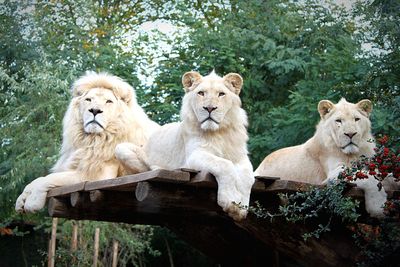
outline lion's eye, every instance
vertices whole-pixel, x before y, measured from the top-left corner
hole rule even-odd
[[[86,98],[85,101],[91,102],[91,98]]]
[[[220,97],[225,96],[225,93],[223,92],[221,92],[217,95]]]
[[[199,91],[197,94],[201,96],[204,96],[204,92],[203,91]]]
[[[359,121],[361,119],[359,118],[355,118],[355,121]]]
[[[106,103],[113,103],[113,101],[111,100],[107,100]]]
[[[342,123],[342,121],[343,120],[339,119],[334,120],[338,123]]]

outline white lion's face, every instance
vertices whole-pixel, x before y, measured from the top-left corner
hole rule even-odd
[[[214,131],[220,129],[225,122],[227,113],[231,110],[234,105],[240,106],[240,101],[238,94],[242,85],[242,78],[237,74],[229,74],[222,78],[213,73],[204,77],[198,76],[189,78],[186,76],[191,82],[186,93],[184,101],[188,101],[191,108],[202,130],[209,130]],[[193,71],[190,73],[185,75],[193,76]],[[197,72],[194,75],[199,75]]]
[[[330,106],[327,113],[323,114],[322,120],[324,120],[322,126],[328,129],[332,138],[338,147],[346,154],[358,154],[363,143],[368,141],[371,125],[369,118],[369,114],[372,109],[372,103],[368,100],[363,100],[356,104],[349,103],[343,99],[338,104]]]
[[[85,133],[92,133],[97,134],[103,132],[107,127],[111,119],[116,117],[114,116],[118,111],[118,100],[111,90],[107,89],[99,88],[95,88],[90,90],[84,95],[80,96],[79,103],[79,108],[83,121],[83,125]]]

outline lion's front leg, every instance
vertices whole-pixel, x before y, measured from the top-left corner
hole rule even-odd
[[[248,207],[249,206],[251,191],[253,185],[255,181],[253,169],[252,165],[249,159],[246,157],[237,164],[235,164],[235,168],[239,176],[239,178],[237,181],[236,187],[241,194],[242,196],[241,205]],[[243,210],[244,211],[247,215],[247,210]]]
[[[74,184],[81,182],[83,178],[80,172],[71,171],[67,172],[52,173],[44,177],[40,177],[34,180],[26,186],[24,190],[18,198],[16,202],[15,208],[17,212],[28,212],[32,213],[37,211],[43,208],[46,202],[47,192],[51,189],[55,187]]]
[[[359,188],[363,189],[364,193],[365,201],[365,208],[367,212],[371,217],[380,218],[384,217],[384,205],[387,200],[387,194],[384,187],[379,190],[378,183],[379,183],[374,177],[369,175],[368,179],[357,179],[355,182]]]
[[[240,220],[246,218],[246,211],[243,212],[237,204],[240,204],[243,199],[241,192],[238,191],[236,186],[239,179],[239,177],[234,165],[231,161],[216,156],[206,151],[194,151],[187,160],[186,167],[209,172],[215,176],[218,184],[217,199],[218,205],[222,207],[225,212],[230,216],[236,220]]]
[[[132,143],[121,143],[116,146],[115,153],[116,158],[121,162],[127,173],[132,174],[143,172],[150,170],[150,169],[145,162],[145,153],[141,147],[136,145]]]
[[[326,163],[327,167],[327,176],[325,180],[320,184],[325,185],[332,183],[334,183],[337,179],[340,173],[344,171],[345,167],[345,164],[340,162],[342,161],[336,159],[331,159]]]

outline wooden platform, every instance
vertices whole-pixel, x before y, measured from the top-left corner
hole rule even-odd
[[[212,174],[185,169],[173,171],[158,170],[107,180],[83,183],[52,189],[48,194],[48,211],[50,216],[81,220],[91,220],[159,225],[169,228],[182,238],[219,263],[228,266],[279,266],[281,258],[306,266],[352,266],[358,252],[351,237],[351,233],[340,224],[334,225],[333,231],[323,235],[322,239],[311,239],[304,243],[301,235],[310,229],[305,225],[291,224],[279,219],[272,221],[259,219],[251,215],[243,222],[235,222],[222,211],[216,200],[217,184]],[[280,203],[277,192],[291,192],[308,189],[310,185],[276,178],[257,177],[252,190],[251,203],[257,201],[270,210],[277,209]],[[363,201],[363,191],[353,186],[345,194]]]

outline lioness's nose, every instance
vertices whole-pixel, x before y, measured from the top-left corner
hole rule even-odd
[[[214,110],[218,108],[217,107],[210,106],[204,107],[202,107],[210,113]]]
[[[352,133],[343,133],[350,138],[350,139],[358,133],[356,132]]]
[[[95,109],[91,108],[90,110],[89,108],[89,112],[93,113],[94,117],[95,116],[100,113],[103,113],[103,111],[99,109]]]

